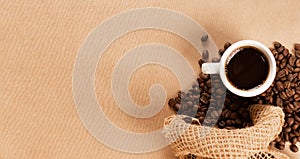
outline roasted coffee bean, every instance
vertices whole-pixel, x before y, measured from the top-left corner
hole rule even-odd
[[[293,104],[296,108],[300,108],[300,101],[297,101],[293,102]]]
[[[207,80],[209,79],[209,75],[207,74],[205,74],[201,72],[199,75],[199,77],[206,81]],[[203,86],[204,86],[204,85],[203,84]]]
[[[282,82],[281,81],[277,81],[276,83],[276,87],[278,91],[280,91],[284,90],[284,87]]]
[[[173,98],[172,98],[168,101],[168,105],[171,107],[174,107],[176,103],[175,99]]]
[[[283,87],[286,89],[290,89],[291,85],[291,82],[290,81],[286,81],[283,83]]]
[[[274,42],[273,44],[276,49],[282,46],[279,42]]]
[[[280,78],[284,77],[286,75],[286,71],[285,70],[281,70],[277,73],[277,77]]]
[[[181,107],[180,104],[175,104],[175,107],[173,109],[176,111],[178,111],[180,108]]]
[[[201,124],[197,121],[193,120],[191,124],[195,125],[199,125]]]
[[[295,50],[300,50],[300,43],[299,45],[298,43],[294,45]]]
[[[198,62],[199,66],[202,67],[202,64],[206,62],[202,59],[201,58]]]
[[[284,100],[287,99],[287,96],[285,92],[280,92],[279,97]]]
[[[231,43],[227,42],[224,44],[224,49],[226,49],[230,47],[231,45]]]
[[[229,108],[233,111],[234,111],[238,110],[240,106],[238,104],[234,103],[232,104],[231,104]]]
[[[230,115],[231,120],[232,119],[236,119],[238,116],[238,114],[234,112]]]
[[[286,86],[287,90],[285,91],[287,96],[287,97],[291,97],[295,95],[295,90],[291,89],[290,90],[288,86],[290,85]],[[292,100],[293,100],[293,99],[292,98]]]
[[[276,145],[275,143],[275,147],[279,149],[279,150],[283,150],[285,147],[285,146],[277,143]]]
[[[279,54],[277,58],[279,61],[281,61],[284,57],[284,55],[283,54]],[[280,62],[279,62],[279,63],[280,63]]]
[[[291,107],[289,106],[288,105],[285,109],[285,112],[291,114],[293,113],[293,111]]]
[[[281,47],[277,48],[277,50],[280,54],[281,53],[284,51],[285,47],[283,46],[279,46]]]
[[[287,133],[291,132],[292,128],[291,130],[291,127],[286,127],[285,126],[284,131]]]
[[[291,56],[289,59],[289,65],[294,66],[296,60],[297,60],[295,56]]]
[[[292,137],[290,142],[293,144],[296,144],[298,141],[296,136],[295,136],[293,137]]]
[[[298,152],[298,147],[296,145],[292,144],[291,146],[290,144],[290,150],[293,152]]]
[[[244,122],[239,118],[236,118],[235,121],[236,124],[240,125]]]
[[[283,55],[286,57],[288,57],[290,54],[288,49],[284,49],[283,51]]]
[[[296,67],[300,67],[300,59],[297,59],[295,66],[296,64]]]
[[[295,52],[295,56],[298,58],[300,58],[300,50],[296,50]]]
[[[225,51],[225,49],[219,49],[219,52],[218,52],[221,57],[224,53]]]
[[[204,59],[208,59],[209,55],[209,54],[208,50],[203,50],[202,55],[203,60]]]
[[[208,35],[206,34],[201,37],[201,42],[206,42],[208,39]]]
[[[221,120],[223,121],[219,121],[218,123],[219,127],[223,128],[223,127],[227,126],[226,125],[225,121]]]

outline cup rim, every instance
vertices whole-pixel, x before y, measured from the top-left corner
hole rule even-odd
[[[233,93],[240,96],[247,97],[252,97],[260,94],[267,90],[272,84],[275,78],[276,74],[276,62],[274,57],[270,49],[263,44],[257,41],[251,40],[241,40],[231,45],[224,53],[220,61],[220,76],[222,81],[227,89],[228,89]],[[269,68],[270,68],[268,76],[264,83],[254,88],[247,90],[245,90],[239,89],[235,87],[229,82],[227,77],[226,75],[225,66],[233,51],[238,50],[236,49],[240,48],[246,46],[251,46],[256,48],[263,52],[267,58],[269,62]]]

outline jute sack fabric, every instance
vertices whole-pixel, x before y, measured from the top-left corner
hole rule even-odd
[[[284,123],[284,114],[281,108],[268,105],[251,105],[249,108],[250,116],[253,122],[254,126],[246,128],[231,130],[214,128],[202,126],[196,118],[191,118],[200,125],[186,123],[183,119],[187,116],[179,115],[174,115],[165,119],[163,132],[164,132],[165,137],[171,141],[171,146],[176,156],[183,159],[187,154],[192,154],[198,158],[220,158],[224,159],[243,158],[270,159],[268,158],[286,159],[290,157],[275,150],[271,147],[269,145],[281,131]]]

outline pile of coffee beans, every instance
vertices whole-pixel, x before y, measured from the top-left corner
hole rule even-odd
[[[221,129],[230,129],[245,128],[253,125],[247,108],[252,104],[269,104],[281,107],[285,113],[285,123],[282,131],[278,137],[272,143],[275,147],[281,150],[285,148],[285,142],[291,142],[290,150],[297,153],[298,148],[295,144],[300,141],[300,60],[300,44],[295,44],[295,55],[290,54],[289,50],[287,49],[278,42],[274,42],[274,48],[270,49],[275,57],[277,66],[277,74],[275,79],[270,88],[260,95],[252,98],[246,98],[238,96],[226,90],[218,75],[208,75],[200,72],[198,79],[193,85],[192,88],[185,92],[179,90],[177,97],[170,99],[168,103],[171,108],[179,114],[197,118],[201,124],[209,126],[214,126]],[[200,68],[207,59],[210,54],[205,50],[202,57],[199,61]],[[221,57],[225,51],[232,44],[227,41],[222,49],[218,50]],[[194,124],[198,124],[187,117],[184,121]],[[220,58],[216,57],[212,58],[212,62],[218,62]]]
[[[275,147],[281,150],[283,150],[285,146],[285,142],[291,142],[290,150],[297,153],[298,149],[296,145],[297,142],[300,142],[300,44],[295,44],[295,55],[291,54],[288,49],[278,42],[274,42],[274,46],[271,50],[276,60],[277,69],[276,67],[277,74],[275,80],[270,88],[265,92],[258,96],[253,100],[259,103],[266,103],[278,106],[282,108],[285,114],[285,123],[282,131],[278,137],[275,141]]]

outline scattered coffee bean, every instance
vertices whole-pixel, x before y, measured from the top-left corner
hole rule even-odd
[[[290,144],[290,148],[292,152],[298,152],[298,147],[296,145],[292,144],[291,146]]]
[[[209,55],[209,54],[208,50],[203,50],[202,55],[203,60],[204,59],[208,59]]]
[[[227,42],[224,44],[224,49],[226,49],[230,47],[231,45],[231,43]]]
[[[206,34],[202,36],[201,39],[202,42],[206,42],[208,39],[208,35]]]

